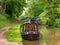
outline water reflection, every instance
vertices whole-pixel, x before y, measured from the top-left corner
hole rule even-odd
[[[60,28],[52,27],[41,26],[39,27],[41,32],[40,32],[42,36],[41,35],[40,40],[41,44],[39,45],[60,45],[59,41],[60,43]],[[43,39],[41,41],[41,36]]]

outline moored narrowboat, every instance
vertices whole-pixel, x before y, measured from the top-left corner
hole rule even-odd
[[[35,20],[31,20],[28,22],[24,22],[22,26],[21,34],[23,39],[28,40],[38,40],[39,38],[39,34],[40,34],[38,29],[38,25]]]

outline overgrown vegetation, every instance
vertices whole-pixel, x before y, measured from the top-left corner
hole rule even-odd
[[[26,4],[25,1],[26,0],[11,0],[7,2],[6,5],[6,11],[5,9],[6,14],[10,15],[10,17],[18,17],[22,14],[23,8]]]
[[[17,41],[15,42],[19,41],[22,41],[21,34],[20,30],[21,31],[21,29],[20,29],[22,24],[25,20],[22,20],[20,23],[16,24],[13,26],[9,28],[7,32],[5,32],[5,35],[8,41]]]
[[[26,3],[26,1],[24,0],[1,0],[0,3],[0,28],[1,28],[11,23],[12,22],[16,22],[14,21],[18,20],[19,16],[21,15],[23,11],[23,7],[25,7]]]
[[[20,25],[22,24],[17,24],[15,25],[8,29],[8,30],[5,34],[8,41],[22,41],[21,35],[20,32]]]
[[[42,21],[42,23],[47,24],[43,22],[47,22],[48,21],[48,23],[47,23],[49,26],[58,26],[59,27],[57,24],[59,24],[60,25],[58,20],[56,25],[56,19],[60,19],[60,3],[59,0],[29,0],[27,1],[27,7],[28,7],[28,10],[25,12],[25,15],[27,16],[28,14],[30,17],[37,17],[37,18],[40,18],[40,20]],[[48,19],[46,19],[47,17]],[[48,20],[46,21],[46,20]],[[44,19],[45,18],[45,19]]]
[[[23,11],[25,11],[25,13],[24,14],[25,16],[29,16],[29,17],[37,17],[37,18],[40,18],[41,21],[42,21],[42,24],[44,23],[45,25],[47,21],[49,22],[47,23],[49,26],[58,26],[59,27],[58,24],[60,25],[59,23],[59,21],[56,21],[57,19],[60,20],[60,3],[59,0],[3,0],[3,1],[0,1],[1,3],[0,9],[1,9],[1,14],[7,14],[9,16],[9,18],[15,18],[18,19],[20,15],[22,15]],[[27,10],[24,9],[27,8]],[[47,20],[46,18],[48,18]],[[44,22],[45,22],[45,23]]]
[[[7,17],[3,16],[0,14],[0,29],[10,24],[12,22],[8,20]]]

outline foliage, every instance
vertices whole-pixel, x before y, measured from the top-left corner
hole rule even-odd
[[[47,2],[44,0],[44,2],[41,0],[29,0],[27,6],[29,8],[27,12],[29,12],[26,14],[31,16],[32,18],[32,16],[35,17],[39,16],[42,12],[44,12],[43,8],[44,9],[46,5],[45,3]]]
[[[50,25],[58,25],[56,23],[57,22],[53,20],[55,20],[57,19],[55,18],[60,19],[60,1],[58,0],[27,0],[27,3],[26,0],[6,0],[1,2],[6,3],[6,11],[5,9],[6,14],[10,15],[7,17],[11,18],[12,16],[12,18],[16,18],[16,19],[23,13],[24,9],[22,8],[27,8],[27,10],[26,10],[24,15],[28,17],[33,17],[31,18],[35,17],[40,18],[42,22],[42,23],[46,24],[46,21],[50,21],[47,23]],[[5,6],[4,4],[3,7]],[[53,24],[51,24],[52,22]],[[10,16],[11,17],[9,17],[9,16]],[[48,19],[47,20],[47,18],[48,18]],[[49,19],[51,20],[48,20]],[[58,22],[59,24],[59,21]],[[51,22],[51,23],[50,24],[50,22]],[[54,22],[54,23],[53,23],[53,22]]]
[[[48,12],[49,10],[48,14],[50,19],[48,22],[49,25],[53,26],[57,26],[59,25],[55,22],[60,22],[55,20],[57,19],[55,18],[60,19],[60,10],[59,12],[60,6],[59,8],[60,3],[59,0],[48,0],[49,4],[50,5],[46,7],[48,7]]]
[[[6,10],[5,10],[8,15],[9,13],[10,17],[18,17],[22,14],[23,8],[26,4],[25,0],[11,0],[7,2],[6,5]]]
[[[37,17],[37,18],[40,18],[42,22],[43,21],[42,23],[48,21],[49,20],[48,24],[52,26],[52,25],[55,25],[56,24],[56,21],[53,20],[56,20],[56,18],[59,18],[60,19],[60,3],[59,0],[29,0],[27,1],[27,8],[29,9],[25,13],[26,16],[29,15],[29,17]],[[46,19],[46,21],[43,21],[44,20]],[[44,18],[46,18],[44,19]],[[49,18],[47,19],[47,18]],[[50,19],[50,20],[49,20]],[[45,24],[46,24],[46,23]]]
[[[56,18],[56,21],[55,26],[60,27],[60,19]]]
[[[57,21],[51,19],[48,21],[48,25],[51,26],[55,26],[55,22]]]
[[[11,22],[6,18],[8,17],[2,16],[0,13],[0,29],[4,27],[5,26],[9,25]]]
[[[1,6],[1,2],[0,0],[0,4]]]

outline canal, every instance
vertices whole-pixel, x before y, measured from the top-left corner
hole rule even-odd
[[[23,45],[60,45],[60,28],[52,27],[40,26],[39,27],[40,35],[40,39],[35,41],[31,41],[25,40],[21,41],[23,42]]]

